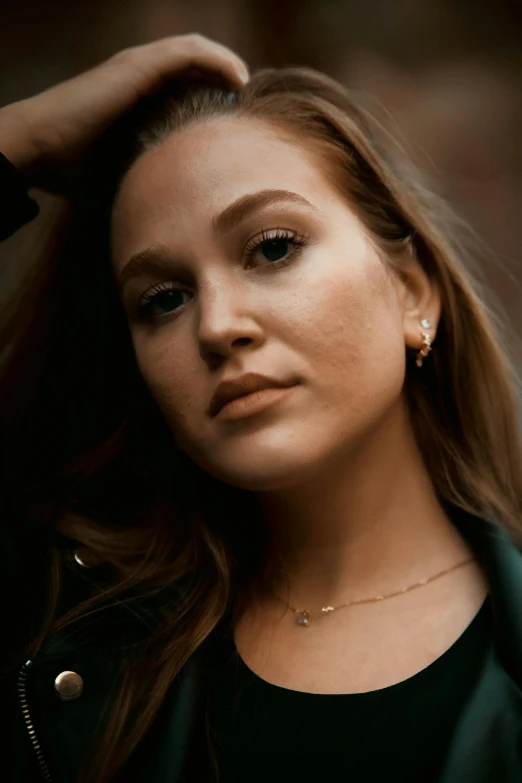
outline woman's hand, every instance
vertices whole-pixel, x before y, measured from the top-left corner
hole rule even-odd
[[[0,108],[0,151],[24,174],[28,187],[35,187],[61,195],[68,195],[74,188],[75,179],[81,171],[82,157],[89,147],[117,118],[150,92],[159,87],[163,80],[182,72],[207,71],[214,72],[233,88],[240,88],[248,79],[248,68],[241,58],[225,46],[197,34],[167,37],[150,43],[123,49],[100,64],[37,95]]]

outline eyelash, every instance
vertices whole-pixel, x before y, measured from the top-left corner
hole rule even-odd
[[[287,266],[294,258],[308,243],[308,237],[295,231],[279,228],[268,230],[263,229],[261,233],[250,240],[246,245],[244,251],[249,262],[257,249],[267,242],[281,240],[286,240],[293,245],[293,249],[284,257],[273,262],[267,261],[266,266],[271,269]],[[167,283],[160,283],[141,295],[137,309],[137,315],[141,318],[147,320],[155,320],[173,315],[180,309],[182,305],[174,310],[161,316],[154,316],[147,313],[152,307],[153,301],[159,294],[171,291],[187,292],[184,288]]]

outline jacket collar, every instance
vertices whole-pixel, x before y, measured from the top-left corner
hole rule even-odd
[[[508,530],[495,520],[488,521],[452,506],[446,508],[450,518],[475,551],[484,569],[490,589],[489,594],[494,622],[494,634],[501,662],[517,685],[522,689],[522,554]]]

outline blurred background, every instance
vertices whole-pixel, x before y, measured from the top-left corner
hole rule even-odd
[[[520,142],[522,134],[522,0],[271,0],[91,0],[85,3],[72,3],[68,0],[2,0],[0,35],[0,106],[24,98],[89,68],[123,48],[170,35],[199,32],[236,50],[253,69],[264,66],[307,65],[322,70],[352,88],[370,95],[383,114],[379,118],[400,136],[418,165],[430,176],[434,185],[484,241],[484,251],[478,260],[485,285],[501,309],[509,328],[508,343],[518,367],[522,371],[522,156]],[[46,210],[52,208],[53,197],[37,194],[44,215],[1,246],[0,256],[14,259],[28,249],[44,226]],[[4,274],[2,289],[9,283]]]

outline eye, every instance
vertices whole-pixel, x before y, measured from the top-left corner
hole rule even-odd
[[[153,319],[157,316],[152,312],[155,307],[159,307],[162,314],[167,315],[175,311],[179,305],[183,304],[182,297],[189,292],[174,286],[170,283],[164,282],[156,285],[141,296],[138,308],[138,312],[141,317],[147,319]]]
[[[268,261],[270,267],[277,266],[284,266],[296,252],[307,243],[307,238],[292,231],[280,228],[273,230],[264,230],[259,236],[255,237],[248,242],[244,251],[247,258],[251,261],[254,257],[258,258],[261,257],[261,263]]]
[[[270,269],[282,267],[288,264],[308,242],[308,238],[294,231],[279,228],[272,230],[263,230],[261,234],[251,239],[244,248],[244,254],[249,262],[255,259],[254,266],[263,266]],[[171,282],[163,282],[154,286],[141,296],[135,314],[140,319],[147,321],[153,321],[172,314],[183,304],[183,296],[191,293]],[[153,311],[158,308],[157,314]]]

